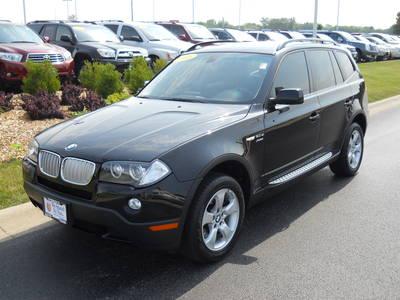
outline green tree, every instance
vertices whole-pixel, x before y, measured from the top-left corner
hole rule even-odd
[[[25,93],[34,94],[41,92],[45,92],[54,93],[59,90],[61,86],[60,81],[58,77],[58,72],[54,66],[52,65],[50,61],[46,61],[41,63],[36,63],[29,60],[25,65],[27,71],[27,75],[23,80],[22,89]]]
[[[153,72],[143,57],[139,57],[134,59],[133,60],[129,68],[125,70],[124,74],[124,78],[125,82],[131,93],[136,94],[144,85],[145,81],[150,80],[153,76]]]
[[[398,12],[397,15],[396,19],[396,23],[393,25],[391,29],[392,29],[393,34],[398,35],[400,35],[400,12]]]

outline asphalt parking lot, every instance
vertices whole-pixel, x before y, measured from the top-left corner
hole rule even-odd
[[[327,168],[304,180],[289,190],[252,209],[248,214],[240,239],[232,254],[221,263],[203,266],[194,264],[177,255],[140,251],[128,245],[102,240],[95,236],[65,227],[56,223],[7,241],[0,242],[0,299],[89,298],[138,298],[142,299],[199,298],[217,299],[304,298],[324,299],[333,298],[398,298],[400,294],[400,184],[399,180],[400,158],[400,102],[385,109],[377,109],[371,116],[367,133],[365,158],[359,174],[354,179],[337,179]]]

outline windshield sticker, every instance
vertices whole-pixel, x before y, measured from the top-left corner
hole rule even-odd
[[[183,55],[179,57],[174,61],[179,62],[187,61],[193,59],[197,57],[197,54],[186,54],[188,55]]]
[[[268,66],[268,64],[266,63],[261,63],[259,67],[260,70],[266,70]]]

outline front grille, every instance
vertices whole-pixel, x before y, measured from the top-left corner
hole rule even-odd
[[[378,51],[377,47],[373,45],[371,45],[371,50],[374,52]]]
[[[139,51],[129,51],[121,50],[123,51],[119,51],[117,55],[117,59],[127,59],[132,58],[137,56],[141,56],[141,52]]]
[[[61,157],[58,154],[51,152],[43,150],[39,152],[39,168],[42,173],[48,176],[53,178],[57,178],[59,174],[60,170]]]
[[[64,57],[60,54],[44,54],[30,53],[29,55],[28,53],[27,59],[28,61],[39,62],[43,62],[47,60],[51,62],[52,63],[61,63],[65,61]]]
[[[61,177],[64,181],[72,184],[81,185],[88,185],[92,179],[94,174],[96,165],[92,162],[80,159],[68,157],[63,160],[61,170]]]

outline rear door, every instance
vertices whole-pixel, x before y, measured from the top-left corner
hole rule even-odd
[[[121,31],[121,36],[123,36],[124,40],[124,44],[128,44],[128,45],[140,47],[143,43],[143,40],[139,33],[137,32],[135,28],[131,27],[132,26],[123,25]]]
[[[73,43],[74,41],[75,43],[75,39],[74,35],[69,27],[64,25],[58,25],[56,33],[55,43],[60,46],[66,49],[72,54],[75,48],[75,46],[71,42],[63,41],[61,39],[62,36],[68,36]]]
[[[310,81],[306,58],[304,51],[290,53],[283,58],[279,67],[276,73],[270,97],[275,97],[278,90],[284,88],[301,88],[305,96],[304,103],[299,105],[290,105],[277,107],[276,111],[266,112],[264,119],[265,126],[264,139],[265,143],[264,170],[263,181],[265,185],[273,179],[313,158],[318,150],[319,120],[319,106],[318,97],[311,93]]]
[[[320,113],[321,118],[320,123],[319,145],[323,150],[323,152],[332,152],[333,155],[340,149],[341,143],[347,122],[346,119],[346,108],[352,100],[352,88],[344,82],[343,76],[336,59],[331,50],[319,49],[317,50],[311,50],[307,51],[307,57],[309,64],[312,77],[312,90],[318,97],[321,106]]]
[[[46,37],[48,38],[50,43],[52,43],[56,44],[55,40],[56,34],[57,25],[55,24],[47,24],[49,25],[44,25],[43,29],[41,31],[40,36],[42,37]]]

